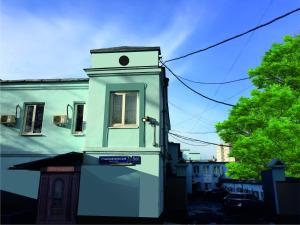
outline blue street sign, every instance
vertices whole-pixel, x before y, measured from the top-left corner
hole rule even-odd
[[[99,164],[104,165],[113,165],[124,164],[128,164],[132,165],[141,164],[141,157],[139,156],[100,156],[99,159]]]

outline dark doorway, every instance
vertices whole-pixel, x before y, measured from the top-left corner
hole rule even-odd
[[[39,189],[38,202],[38,208],[37,223],[75,223],[76,221],[78,201],[80,174],[79,170],[75,171],[75,167],[48,167],[45,172],[41,172],[41,176]]]

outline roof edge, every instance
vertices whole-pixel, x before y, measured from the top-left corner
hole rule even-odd
[[[158,51],[160,56],[161,52],[161,51],[159,46],[150,47],[146,47],[130,46],[121,46],[119,47],[104,48],[96,49],[92,49],[91,48],[90,53],[106,53],[123,52],[130,52],[147,51]]]
[[[89,78],[61,78],[57,79],[33,79],[15,80],[0,80],[0,83],[3,84],[20,83],[50,83],[67,82],[88,82],[89,80]]]

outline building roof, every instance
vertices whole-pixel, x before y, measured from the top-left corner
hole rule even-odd
[[[90,53],[105,53],[122,52],[129,52],[146,51],[158,51],[160,55],[161,54],[160,47],[157,46],[153,47],[135,46],[118,46],[120,47],[103,48],[98,49],[94,49],[90,50]]]
[[[57,79],[33,79],[15,80],[0,80],[1,85],[2,84],[19,83],[49,83],[66,82],[88,82],[89,80],[89,78],[61,78]]]
[[[59,155],[39,160],[37,160],[25,163],[18,164],[11,167],[8,169],[15,170],[32,170],[37,171],[41,170],[41,168],[49,166],[79,166],[82,164],[83,158],[83,153],[75,152],[70,152],[68,153]]]
[[[262,181],[258,180],[239,180],[227,178],[221,178],[221,182],[224,183],[229,183],[244,184],[262,184]]]
[[[202,161],[190,160],[186,160],[189,161],[193,164],[225,164],[228,162],[224,162],[210,161]]]

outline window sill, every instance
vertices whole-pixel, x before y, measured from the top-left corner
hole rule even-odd
[[[72,133],[73,136],[85,136],[85,134],[83,133]]]
[[[117,126],[113,126],[107,127],[110,129],[137,129],[140,127],[137,125],[119,125]]]
[[[24,136],[46,136],[42,133],[22,133],[19,135]]]

